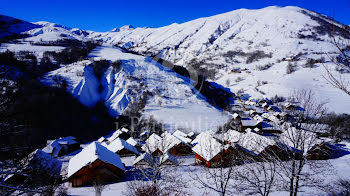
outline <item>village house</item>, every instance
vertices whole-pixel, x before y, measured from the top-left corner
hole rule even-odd
[[[252,129],[257,128],[262,129],[262,122],[257,120],[241,120],[240,127],[240,131],[243,132],[247,129],[249,128]]]
[[[279,156],[279,158],[284,159],[285,159],[285,154],[286,152],[273,138],[265,136],[260,135],[250,129],[247,129],[245,133],[241,133],[234,130],[229,130],[227,133],[226,139],[232,144],[236,144],[236,148],[239,147],[239,151],[237,150],[241,154],[245,156],[249,156],[249,155],[254,158],[253,159],[257,161],[264,160],[268,159],[271,156]]]
[[[119,156],[97,142],[93,142],[86,147],[79,153],[70,159],[68,166],[68,172],[67,177],[69,181],[73,187],[85,186],[89,186],[95,183],[106,183],[117,182],[122,179],[125,171],[125,168]]]
[[[153,134],[149,136],[147,140],[146,140],[144,145],[142,146],[142,150],[149,153],[153,155],[153,156],[160,155],[163,153],[162,151],[164,144],[161,137],[158,135],[154,133]]]
[[[220,166],[224,167],[236,164],[234,157],[238,155],[232,145],[228,144],[224,144],[220,143],[217,139],[212,136],[211,133],[205,132],[207,133],[201,133],[194,141],[195,145],[192,149],[195,154],[195,160],[196,164],[201,165],[203,165],[210,168],[220,167]]]
[[[127,156],[138,155],[140,154],[136,148],[124,140],[120,138],[117,138],[107,146],[108,149],[113,152],[119,155],[120,156]]]
[[[191,139],[184,137],[183,136],[184,133],[180,133],[180,131],[179,131],[175,134],[178,135],[180,138],[177,137],[172,134],[165,132],[162,137],[164,145],[162,150],[160,151],[165,152],[167,152],[172,155],[175,156],[179,156],[192,154],[192,146],[190,145],[191,141]]]
[[[49,154],[54,157],[58,157],[69,154],[80,149],[80,144],[76,141],[76,138],[72,136],[67,136],[69,137],[65,137],[54,140],[49,140],[48,139],[47,144],[48,145],[41,150]]]
[[[143,142],[141,142],[132,137],[130,137],[130,138],[126,140],[126,142],[135,147],[139,152],[143,151],[142,148],[142,146]]]

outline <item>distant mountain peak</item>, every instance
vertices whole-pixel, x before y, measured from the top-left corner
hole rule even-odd
[[[131,25],[125,25],[119,28],[120,27],[117,27],[112,29],[111,32],[117,32],[129,30],[136,29]]]

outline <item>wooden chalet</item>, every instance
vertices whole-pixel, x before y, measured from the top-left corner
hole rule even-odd
[[[68,180],[73,187],[90,186],[97,182],[104,184],[107,183],[117,182],[121,180],[125,172],[125,168],[119,156],[97,142],[93,142],[85,148],[79,153],[70,159],[68,167]]]

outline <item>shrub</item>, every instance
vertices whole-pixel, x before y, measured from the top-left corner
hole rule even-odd
[[[287,68],[286,73],[289,74],[293,73],[295,70],[297,65],[296,64],[292,64],[290,61],[287,66]]]
[[[106,60],[102,60],[98,61],[95,61],[92,63],[92,67],[95,75],[100,81],[102,77],[107,69],[110,65],[110,61]]]

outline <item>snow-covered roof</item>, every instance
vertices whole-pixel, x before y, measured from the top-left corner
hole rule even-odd
[[[238,115],[240,114],[235,113],[231,115],[233,116],[232,117],[235,119],[240,116]]]
[[[312,147],[323,142],[323,140],[319,139],[318,139],[316,134],[310,131],[300,130],[302,129],[297,129],[294,127],[289,126],[285,123],[285,128],[281,134],[279,139],[281,143],[286,145],[294,149],[296,149],[302,151],[303,151],[305,155]]]
[[[189,143],[193,140],[187,137],[189,136],[187,134],[182,132],[183,131],[177,130],[173,133],[173,135],[185,143]]]
[[[113,141],[120,136],[123,132],[124,131],[118,130],[117,130],[112,134],[113,135],[108,138],[109,142],[112,142]]]
[[[101,137],[97,140],[100,144],[101,143],[107,140],[106,138],[102,136],[103,137]]]
[[[114,141],[109,144],[107,148],[111,151],[115,153],[116,153],[121,150],[124,149],[126,149],[130,151],[136,153],[134,154],[139,154],[138,150],[133,146],[124,140],[120,138],[116,138]]]
[[[154,132],[153,134],[149,136],[149,138],[144,142],[146,142],[142,147],[143,150],[147,152],[152,153],[156,151],[157,149],[161,150],[160,147],[162,140],[162,138],[156,134]]]
[[[256,155],[260,154],[265,148],[271,145],[275,145],[276,143],[274,140],[268,137],[260,135],[251,131],[247,131],[247,132],[242,134],[240,139],[238,143],[240,146],[248,150]]]
[[[252,118],[257,121],[262,122],[264,120],[261,116],[257,114],[258,115],[256,115]]]
[[[75,140],[76,138],[72,136],[67,136],[69,137],[65,137],[57,139],[52,141],[45,147],[41,150],[49,154],[52,154],[52,156],[56,157],[58,156],[60,151],[62,148],[61,144],[62,145],[70,145],[78,143]]]
[[[193,132],[191,132],[187,134],[188,137],[192,137],[196,134]]]
[[[140,143],[133,138],[133,137],[131,137],[127,139],[126,142],[133,146],[136,146]]]
[[[67,176],[68,178],[77,172],[84,167],[98,160],[111,164],[125,171],[125,168],[119,156],[100,144],[96,142],[93,142],[90,144],[79,153],[70,159],[68,167],[68,174]]]
[[[200,134],[201,136],[196,138],[196,143],[197,143],[192,149],[195,153],[199,155],[206,160],[209,161],[215,157],[217,155],[224,149],[226,149],[231,146],[229,145],[224,145],[217,141],[218,140],[214,138],[212,134],[209,133],[205,134]]]
[[[257,126],[260,122],[256,120],[241,120],[243,126],[248,126],[252,127],[253,126]]]

